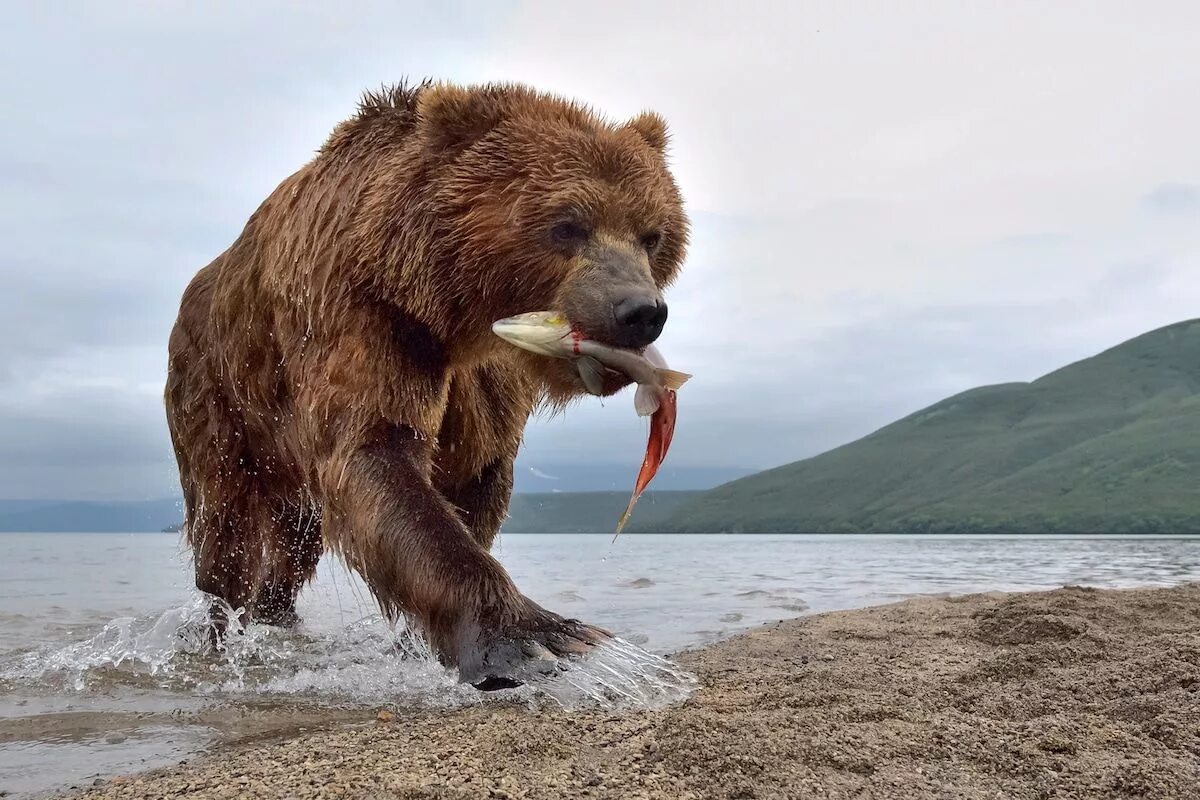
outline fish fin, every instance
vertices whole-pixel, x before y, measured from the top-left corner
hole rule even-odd
[[[589,356],[582,356],[575,360],[576,369],[587,391],[594,395],[602,395],[604,386],[603,373],[603,366],[595,359]]]
[[[618,522],[612,541],[615,542],[623,530],[630,516],[630,510],[622,514]]]
[[[647,456],[643,461],[632,493],[626,508],[620,517],[614,534],[613,541],[619,536],[629,519],[636,504],[657,467],[653,462],[652,444],[648,444]],[[650,443],[655,442],[655,433],[652,429]]]
[[[656,368],[667,368],[668,366],[666,361],[659,350],[652,344],[646,347],[642,353],[643,357],[648,361]]]
[[[655,413],[661,404],[655,387],[647,385],[638,385],[634,398],[634,404],[636,412],[639,416],[649,416]]]
[[[627,507],[619,519],[612,542],[615,542],[630,518],[635,504],[639,498],[640,494],[635,493],[631,498]]]
[[[690,374],[666,368],[658,368],[656,373],[663,385],[672,390],[677,390],[693,376]]]

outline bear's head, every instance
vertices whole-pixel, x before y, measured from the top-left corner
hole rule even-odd
[[[435,84],[422,88],[416,98],[414,131],[426,155],[432,194],[426,199],[437,221],[430,236],[438,261],[454,271],[451,282],[438,288],[455,292],[455,310],[471,333],[485,335],[494,320],[524,312],[550,310],[563,312],[584,335],[610,344],[641,349],[659,337],[668,314],[662,291],[674,278],[684,256],[689,229],[680,194],[665,160],[667,133],[663,119],[648,112],[616,125],[579,105],[520,86],[500,85],[467,88]]]

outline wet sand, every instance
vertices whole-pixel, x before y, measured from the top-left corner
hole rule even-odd
[[[364,713],[361,723],[281,737],[244,739],[185,766],[143,775],[123,776],[84,792],[91,798],[205,797],[594,798],[1188,798],[1200,797],[1200,583],[1170,589],[1117,591],[1070,588],[1047,593],[931,598],[781,622],[675,658],[698,675],[702,687],[685,703],[663,710],[619,714],[540,712],[491,705],[444,713],[400,713],[384,722]]]

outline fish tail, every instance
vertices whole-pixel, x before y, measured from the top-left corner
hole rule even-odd
[[[665,387],[672,390],[677,390],[693,376],[691,374],[685,373],[667,368],[658,368],[655,373]]]

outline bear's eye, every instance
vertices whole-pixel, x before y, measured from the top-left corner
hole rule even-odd
[[[590,236],[589,230],[582,224],[572,221],[564,221],[556,224],[551,228],[550,234],[553,241],[560,245],[576,245],[585,242]]]
[[[646,234],[641,237],[641,244],[648,253],[652,253],[657,250],[662,241],[662,234],[659,232],[652,232]]]

